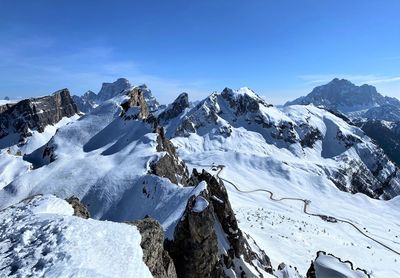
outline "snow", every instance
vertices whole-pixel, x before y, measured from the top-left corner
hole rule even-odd
[[[32,165],[15,154],[2,149],[0,163],[0,185],[5,187],[0,193],[0,217],[5,237],[16,237],[16,242],[0,241],[1,250],[22,249],[28,257],[25,266],[18,254],[3,259],[15,259],[15,264],[27,275],[39,261],[35,251],[47,248],[45,243],[31,241],[32,236],[38,237],[45,224],[58,232],[43,231],[44,242],[50,242],[52,254],[62,254],[68,261],[53,259],[54,274],[70,263],[72,276],[105,276],[113,270],[124,277],[129,277],[130,271],[126,257],[134,260],[140,257],[136,250],[139,243],[135,228],[122,224],[92,220],[84,220],[71,216],[71,209],[62,200],[49,197],[26,210],[11,206],[35,194],[52,194],[64,198],[77,195],[88,208],[93,218],[119,222],[140,219],[147,215],[159,220],[168,238],[172,239],[175,226],[181,217],[191,196],[197,196],[195,210],[202,212],[208,205],[199,194],[207,188],[204,182],[195,187],[183,187],[173,184],[167,179],[149,174],[149,165],[163,154],[156,151],[156,136],[151,125],[138,121],[125,121],[119,117],[121,104],[127,96],[117,96],[101,104],[90,113],[59,128],[46,145],[32,152],[43,141],[34,134],[26,150],[38,168],[31,169]],[[184,119],[190,117],[196,125],[196,133],[186,134],[172,139],[180,157],[192,168],[203,168],[215,174],[208,165],[226,165],[219,175],[233,182],[242,190],[264,189],[273,191],[276,198],[291,197],[311,200],[309,211],[350,220],[371,236],[398,250],[400,245],[400,196],[388,201],[372,199],[365,195],[342,192],[333,184],[328,175],[353,160],[364,164],[372,169],[377,158],[372,156],[376,148],[360,129],[350,125],[328,112],[313,106],[294,106],[279,108],[261,105],[259,111],[238,115],[220,95],[213,94],[208,98],[187,110],[167,124],[166,134],[171,137]],[[354,266],[365,269],[375,277],[400,277],[400,261],[393,253],[365,237],[346,223],[330,223],[303,213],[303,202],[289,200],[275,202],[270,200],[267,193],[257,192],[241,193],[225,182],[231,203],[242,230],[253,237],[270,258],[275,269],[282,262],[286,263],[288,272],[295,267],[304,276],[317,252],[322,250],[353,262]],[[289,143],[277,137],[280,131],[273,127],[264,127],[253,122],[255,118],[263,120],[267,126],[293,126],[293,138],[299,140],[311,128],[318,129],[324,137],[311,148],[304,148],[298,143]],[[339,131],[344,136],[351,136],[363,142],[354,147],[346,148],[334,138]],[[45,146],[54,149],[55,161],[51,163],[42,157]],[[222,254],[226,247],[223,240],[226,236],[217,224],[216,230]],[[82,253],[80,266],[90,266],[89,257],[99,264],[92,269],[78,268],[78,260],[71,259]],[[381,177],[390,175],[395,166],[389,163],[380,172]],[[237,96],[244,94],[254,97],[247,88],[236,91]],[[55,243],[58,239],[63,243],[58,248]],[[50,269],[50,264],[44,261],[45,269]],[[73,243],[84,242],[83,247]],[[24,217],[22,222],[18,222],[18,217]],[[240,265],[246,269],[252,266]]]
[[[321,131],[325,139],[316,142],[313,148],[303,148],[298,144],[284,145],[269,137],[268,129],[249,124],[234,115],[218,95],[213,94],[208,99],[208,105],[212,105],[218,114],[217,124],[230,126],[229,136],[217,132],[213,122],[208,122],[207,109],[186,112],[187,116],[196,115],[195,120],[206,124],[193,133],[171,139],[178,148],[178,154],[191,168],[204,168],[212,173],[212,165],[226,165],[220,176],[233,182],[242,190],[249,191],[259,189],[273,190],[275,198],[289,197],[311,200],[309,211],[350,220],[371,236],[398,250],[400,245],[400,227],[397,223],[400,218],[400,196],[388,201],[372,199],[363,194],[351,194],[339,190],[328,177],[329,171],[336,171],[345,160],[360,161],[373,169],[375,147],[359,128],[349,125],[341,119],[326,111],[313,106],[292,106],[279,109],[272,107],[261,107],[260,111],[274,123],[285,122],[292,123],[297,133],[301,136],[301,125],[306,124]],[[230,199],[241,229],[252,236],[271,259],[275,269],[282,262],[298,268],[300,274],[305,275],[317,251],[322,250],[353,262],[354,266],[365,269],[375,277],[393,277],[400,276],[400,263],[395,254],[362,235],[348,224],[342,223],[330,223],[303,213],[303,202],[286,200],[281,202],[271,201],[267,193],[257,192],[245,194],[237,191],[230,184],[225,183]],[[338,130],[345,136],[352,136],[363,142],[347,150],[334,139]],[[381,174],[390,173],[393,165],[388,162]],[[247,113],[242,118],[250,118],[251,114]]]
[[[3,105],[16,103],[17,102],[21,100],[8,100],[2,99],[4,100],[0,100],[0,106]]]
[[[206,187],[202,184],[196,187],[182,187],[171,183],[168,179],[148,174],[150,170],[149,164],[164,154],[156,151],[157,137],[153,130],[152,125],[139,120],[124,120],[119,117],[121,109],[119,105],[127,96],[119,96],[105,102],[88,114],[76,121],[60,128],[47,145],[54,149],[55,161],[51,163],[42,157],[45,146],[32,153],[30,159],[38,168],[24,173],[17,177],[0,192],[0,207],[4,208],[35,194],[54,194],[62,198],[77,196],[87,206],[93,218],[120,222],[141,219],[148,215],[158,220],[166,232],[166,237],[171,238],[176,224],[184,212],[187,201],[192,195],[196,195]]]
[[[195,200],[195,203],[192,209],[192,211],[198,213],[202,212],[208,207],[209,203],[205,198],[201,196],[197,196]]]
[[[136,227],[125,224],[84,219],[72,216],[73,209],[67,202],[50,195],[37,196],[4,210],[0,211],[0,276],[5,277],[125,277],[153,277],[142,259],[143,255],[140,245],[141,237]]]
[[[225,183],[230,199],[241,229],[252,236],[271,259],[274,267],[283,262],[289,265],[296,266],[301,274],[305,274],[317,251],[323,250],[353,262],[354,266],[362,268],[377,275],[371,277],[395,277],[399,275],[400,260],[396,259],[396,255],[379,245],[364,237],[350,226],[342,223],[328,223],[316,217],[307,216],[303,212],[303,203],[291,201],[272,202],[266,193],[252,193],[246,194],[237,192],[231,185]],[[210,151],[186,154],[182,148],[180,154],[183,158],[191,161],[190,167],[200,168],[196,164],[209,165],[213,162],[226,165],[220,176],[234,182],[242,190],[252,190],[260,188],[271,190],[276,194],[276,198],[285,197],[297,197],[311,200],[310,212],[326,214],[351,220],[362,228],[366,228],[369,234],[395,249],[400,245],[400,228],[397,224],[400,216],[400,196],[388,201],[374,200],[362,194],[351,194],[340,191],[327,179],[315,161],[305,161],[287,160],[287,155],[271,157],[260,154],[259,155],[219,151]]]
[[[8,184],[16,178],[28,172],[31,168],[31,164],[23,159],[23,155],[32,153],[33,151],[46,144],[55,134],[57,130],[61,127],[78,120],[79,116],[75,115],[71,117],[66,117],[62,118],[59,122],[54,125],[50,125],[46,126],[44,132],[40,133],[37,131],[32,131],[32,136],[28,137],[26,141],[22,146],[14,145],[0,151],[0,189],[4,188]],[[9,140],[5,138],[1,140]]]
[[[352,269],[351,263],[344,263],[339,261],[339,259],[332,256],[331,255],[319,254],[317,259],[314,262],[314,266],[317,277],[332,278],[340,277],[347,278],[367,278],[367,275],[363,272]]]

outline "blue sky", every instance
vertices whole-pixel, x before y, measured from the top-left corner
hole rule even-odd
[[[7,95],[13,98],[48,94],[65,86],[78,95],[90,89],[97,92],[103,82],[113,81],[119,77],[126,77],[134,84],[146,83],[162,103],[172,101],[181,91],[188,91],[192,98],[198,99],[214,91],[220,91],[226,86],[234,88],[248,86],[273,103],[278,104],[307,93],[315,86],[324,83],[337,76],[349,79],[357,84],[369,83],[376,86],[382,94],[400,97],[400,1],[366,1],[318,0],[288,1],[284,0],[234,1],[169,1],[37,0],[33,1],[0,0],[0,99]]]

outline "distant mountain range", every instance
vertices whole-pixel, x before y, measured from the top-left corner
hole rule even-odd
[[[348,80],[335,78],[330,82],[328,84],[316,87],[308,95],[300,97],[292,101],[287,102],[284,106],[295,105],[305,105],[312,104],[341,112],[351,117],[358,118],[364,118],[370,120],[375,120],[398,121],[400,118],[400,101],[396,98],[384,96],[377,92],[376,88],[373,86],[365,84],[360,86],[357,86],[349,81]]]
[[[103,102],[119,95],[123,95],[133,88],[129,81],[124,78],[120,78],[114,82],[110,83],[103,83],[101,89],[97,94],[90,90],[85,93],[81,96],[73,95],[72,97],[77,105],[80,111],[87,113],[91,111]],[[149,106],[150,111],[154,111],[158,109],[159,104],[157,101],[145,85],[141,86],[145,98]]]
[[[400,102],[397,98],[384,96],[377,92],[376,87],[366,84],[358,86],[347,80],[334,78],[329,84],[316,87],[308,95],[300,97],[292,101],[287,102],[284,106],[297,105],[307,105],[312,104],[319,107],[323,107],[333,112],[342,113],[351,119],[354,124],[362,128],[364,132],[378,143],[388,156],[398,165],[400,165],[400,134],[397,127],[400,123]]]

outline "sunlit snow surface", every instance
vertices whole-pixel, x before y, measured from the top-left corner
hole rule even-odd
[[[371,236],[400,252],[400,197],[396,197],[389,201],[384,201],[372,199],[363,194],[353,194],[340,191],[329,179],[326,170],[335,169],[346,159],[354,159],[366,164],[373,163],[371,154],[375,147],[362,131],[330,113],[312,106],[293,106],[280,109],[273,107],[260,106],[259,112],[272,122],[278,124],[283,121],[291,122],[296,128],[304,123],[321,131],[325,139],[317,141],[312,148],[302,148],[299,143],[286,145],[270,138],[269,131],[253,123],[247,123],[247,119],[253,116],[249,113],[239,117],[235,113],[219,95],[212,95],[200,106],[185,113],[192,116],[194,122],[207,123],[209,106],[216,110],[218,116],[215,122],[198,127],[197,134],[190,133],[188,137],[176,137],[171,140],[178,148],[178,154],[192,168],[205,168],[212,172],[212,168],[203,165],[226,165],[220,176],[235,183],[242,190],[266,189],[274,192],[276,198],[291,197],[312,200],[308,210],[313,213],[324,214],[352,221]],[[289,200],[278,202],[271,201],[268,194],[260,192],[246,194],[237,192],[230,184],[226,183],[230,198],[241,228],[253,237],[270,257],[275,268],[282,262],[297,267],[304,276],[317,252],[321,250],[353,262],[355,267],[366,269],[374,277],[400,277],[400,259],[397,255],[365,237],[348,224],[325,222],[317,217],[309,216],[303,213],[303,203]],[[364,142],[346,150],[335,138],[338,131],[359,138]],[[230,130],[229,136],[218,131],[225,126]],[[248,91],[243,90],[235,94],[240,95]],[[171,122],[172,130],[177,123]],[[394,166],[389,162],[389,168]]]
[[[388,201],[374,200],[362,194],[352,194],[339,191],[322,173],[317,163],[329,163],[310,157],[306,159],[289,155],[287,151],[263,143],[258,134],[237,130],[227,139],[220,138],[207,144],[198,143],[207,140],[196,135],[186,138],[177,138],[172,140],[179,148],[179,155],[193,168],[204,168],[198,165],[222,164],[226,166],[219,176],[234,182],[241,190],[251,190],[261,188],[273,191],[277,197],[295,197],[311,200],[310,212],[326,214],[350,220],[361,227],[365,227],[369,234],[400,251],[400,196]],[[237,192],[232,186],[226,183],[230,199],[242,229],[251,235],[270,257],[274,267],[283,262],[297,267],[304,276],[310,265],[311,260],[315,259],[317,251],[322,250],[354,263],[355,267],[363,268],[371,272],[373,277],[400,277],[400,259],[392,252],[364,237],[353,228],[346,224],[325,222],[318,218],[303,214],[303,203],[292,201],[272,202],[267,193],[258,192],[246,194]],[[243,153],[239,147],[244,142],[249,142]],[[207,150],[199,149],[199,146],[207,146]],[[248,151],[249,146],[254,148],[253,152]],[[205,168],[213,173],[211,168]],[[244,136],[247,140],[243,141]]]
[[[131,220],[141,219],[147,215],[151,216],[160,221],[165,230],[168,237],[172,236],[174,228],[184,211],[188,198],[200,189],[189,187],[182,187],[171,183],[168,179],[148,174],[150,170],[150,163],[164,154],[156,151],[156,140],[157,136],[153,131],[152,126],[141,121],[131,120],[126,121],[120,118],[120,105],[127,96],[121,96],[107,101],[87,115],[72,123],[59,128],[57,132],[47,145],[54,148],[55,161],[50,164],[46,163],[41,167],[18,176],[0,192],[0,207],[4,208],[35,194],[54,194],[62,198],[67,198],[73,195],[79,197],[88,208],[93,218],[120,222]],[[38,161],[43,160],[43,147],[38,149],[30,155]]]
[[[141,238],[140,234],[136,227],[125,224],[79,218],[72,215],[74,210],[66,201],[49,195],[45,196],[38,196],[12,207],[0,211],[0,277],[139,277],[153,277],[142,259],[143,254],[140,246]]]
[[[69,118],[65,117],[58,122],[54,125],[49,125],[45,127],[44,132],[40,133],[37,131],[32,131],[32,136],[28,137],[26,143],[20,147],[16,145],[0,150],[0,189],[1,189],[17,177],[29,171],[30,169],[30,163],[23,160],[22,156],[25,154],[29,154],[40,147],[46,144],[55,134],[58,128],[62,127],[77,120],[79,117],[77,114]],[[7,136],[6,138],[0,140],[7,140]]]

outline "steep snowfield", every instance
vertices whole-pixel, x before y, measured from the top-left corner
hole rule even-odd
[[[5,277],[149,277],[153,277],[142,259],[143,254],[140,246],[141,238],[140,234],[136,227],[125,224],[83,219],[73,216],[73,209],[67,202],[50,195],[37,196],[4,210],[0,211],[0,276]]]
[[[376,163],[374,156],[376,148],[360,129],[350,126],[346,122],[330,113],[312,106],[291,106],[280,110],[273,107],[263,107],[260,112],[276,123],[283,122],[292,122],[296,133],[294,137],[302,137],[303,128],[314,128],[321,131],[324,138],[316,141],[313,147],[303,147],[298,143],[288,143],[284,140],[276,139],[270,143],[271,137],[268,128],[259,127],[253,122],[251,113],[246,113],[241,118],[234,114],[231,108],[221,108],[224,103],[218,95],[205,101],[217,100],[211,105],[199,106],[179,117],[204,124],[195,129],[196,133],[185,133],[172,139],[173,143],[178,147],[180,157],[186,161],[191,168],[203,168],[208,165],[226,165],[220,176],[235,183],[242,190],[266,189],[273,191],[275,198],[289,197],[312,200],[309,209],[312,213],[329,215],[343,219],[347,219],[357,225],[368,234],[400,252],[400,196],[388,201],[372,199],[363,194],[351,194],[339,190],[329,177],[330,174],[353,159],[365,165]],[[275,267],[281,262],[296,266],[304,276],[318,250],[322,250],[354,263],[355,267],[363,268],[372,273],[372,277],[393,277],[400,276],[400,261],[397,255],[365,237],[348,224],[326,222],[319,218],[303,214],[303,202],[288,200],[277,202],[271,201],[268,194],[263,192],[241,193],[226,182],[229,195],[242,229],[253,237],[271,258]],[[362,142],[347,148],[333,136],[339,130],[345,139],[348,134]],[[211,117],[206,112],[218,107],[216,117]],[[388,163],[381,175],[387,175],[393,164]],[[302,126],[307,121],[308,127]]]
[[[22,157],[23,155],[32,153],[35,150],[46,144],[55,134],[58,128],[59,128],[77,120],[79,117],[77,114],[69,118],[65,117],[60,121],[54,125],[50,125],[45,128],[44,132],[40,133],[37,131],[32,131],[32,136],[28,137],[26,142],[22,146],[14,145],[0,151],[0,189],[1,189],[17,177],[29,171],[31,167],[30,163],[24,161]]]
[[[73,195],[79,197],[88,207],[93,218],[120,221],[140,219],[147,215],[151,216],[160,221],[166,231],[167,236],[171,238],[176,222],[184,211],[188,198],[198,190],[191,187],[183,188],[172,183],[167,179],[148,174],[150,170],[150,163],[164,154],[156,151],[157,137],[151,125],[137,120],[124,120],[119,117],[121,104],[127,96],[119,96],[103,103],[91,113],[70,124],[59,129],[49,143],[31,154],[29,158],[38,168],[16,178],[0,192],[0,206],[3,208],[16,203],[23,199],[36,194],[54,194],[62,198],[66,198]],[[55,160],[50,163],[47,158],[42,156],[47,150],[51,150]]]

